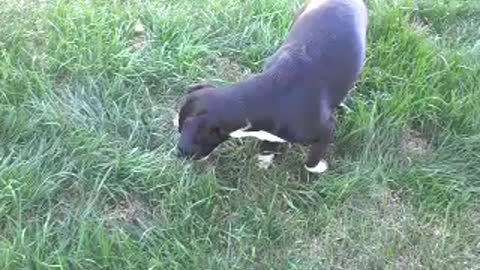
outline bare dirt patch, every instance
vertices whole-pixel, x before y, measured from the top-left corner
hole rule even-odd
[[[107,226],[109,226],[116,222],[120,222],[130,224],[134,224],[142,221],[147,219],[151,214],[147,207],[139,200],[135,198],[131,197],[128,197],[116,200],[115,200],[113,205],[111,205],[104,210],[104,219],[106,222]]]
[[[405,133],[402,139],[401,146],[402,151],[404,154],[411,155],[425,154],[429,149],[429,145],[428,142],[419,131],[412,129],[408,129]]]
[[[358,269],[371,264],[382,265],[389,265],[397,269],[422,269],[423,267],[416,252],[416,246],[410,241],[419,234],[418,230],[423,225],[416,220],[411,206],[402,201],[400,193],[383,187],[378,192],[371,195],[367,201],[363,195],[353,195],[349,199],[348,206],[332,216],[320,234],[296,241],[296,248],[291,254],[312,265],[321,265],[325,263],[333,263],[336,267],[344,269]],[[328,262],[324,258],[331,258]]]
[[[241,65],[234,60],[220,55],[212,55],[198,61],[200,66],[208,67],[208,77],[212,77],[210,78],[205,78],[205,81],[209,81],[214,82],[211,78],[219,78],[224,81],[232,82],[236,82],[247,78],[251,75],[251,70]]]
[[[245,76],[245,74],[240,65],[232,61],[231,59],[223,57],[219,57],[214,60],[214,61],[213,65],[215,70],[221,71],[222,75],[223,75],[229,80],[237,80]]]
[[[431,26],[427,19],[419,16],[414,16],[411,22],[411,25],[413,29],[419,33],[428,34],[430,34],[432,30],[431,31]]]
[[[130,42],[130,49],[134,51],[138,51],[143,49],[145,47],[146,39],[145,31],[145,27],[141,20],[137,20],[133,25],[132,27],[133,33],[133,37],[131,41]]]

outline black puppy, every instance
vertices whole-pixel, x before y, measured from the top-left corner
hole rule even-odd
[[[353,86],[363,67],[366,53],[367,13],[363,0],[310,0],[295,14],[293,24],[285,41],[275,54],[266,61],[263,71],[250,79],[217,89],[214,85],[200,84],[188,87],[188,95],[180,111],[178,127],[181,134],[177,149],[182,156],[200,160],[207,157],[217,146],[231,137],[253,136],[263,140],[261,160],[267,163],[273,159],[277,143],[287,142],[311,145],[310,153],[305,166],[310,172],[319,173],[324,172],[327,168],[325,153],[335,126],[334,111]]]

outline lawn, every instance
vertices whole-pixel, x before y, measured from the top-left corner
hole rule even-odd
[[[208,163],[193,163],[176,158],[174,150],[178,135],[171,121],[179,106],[186,85],[204,80],[225,84],[240,80],[260,70],[265,59],[276,50],[289,28],[292,16],[301,1],[277,0],[44,0],[16,1],[0,0],[0,269],[480,269],[480,1],[474,0],[369,0],[368,60],[362,74],[346,103],[347,107],[337,111],[338,125],[330,155],[331,170],[321,175],[309,175],[301,166],[307,149],[300,146],[285,147],[284,153],[267,172],[256,167],[257,140],[233,140],[223,145]]]

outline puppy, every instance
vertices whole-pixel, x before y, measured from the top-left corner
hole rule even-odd
[[[227,86],[219,87],[209,84],[198,84],[187,87],[187,98],[179,112],[178,129],[181,134],[177,148],[180,156],[195,159],[202,159],[208,156],[215,148],[228,139],[249,136],[262,140],[260,160],[266,165],[272,160],[279,144],[284,142],[305,144],[310,146],[310,152],[305,163],[306,169],[313,173],[321,173],[327,170],[328,165],[324,158],[335,127],[334,110],[340,104],[354,84],[363,69],[366,54],[367,10],[363,0],[310,0],[304,4],[294,16],[293,23],[284,43],[265,63],[262,72],[249,79]]]

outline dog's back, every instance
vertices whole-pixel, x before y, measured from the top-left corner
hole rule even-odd
[[[288,77],[289,82],[294,81],[295,86],[302,85],[312,87],[311,91],[323,91],[322,98],[329,100],[330,106],[337,106],[353,85],[361,70],[365,59],[366,49],[367,13],[363,0],[311,0],[304,5],[296,15],[290,31],[283,45],[268,61],[265,67],[265,71],[279,72]]]

